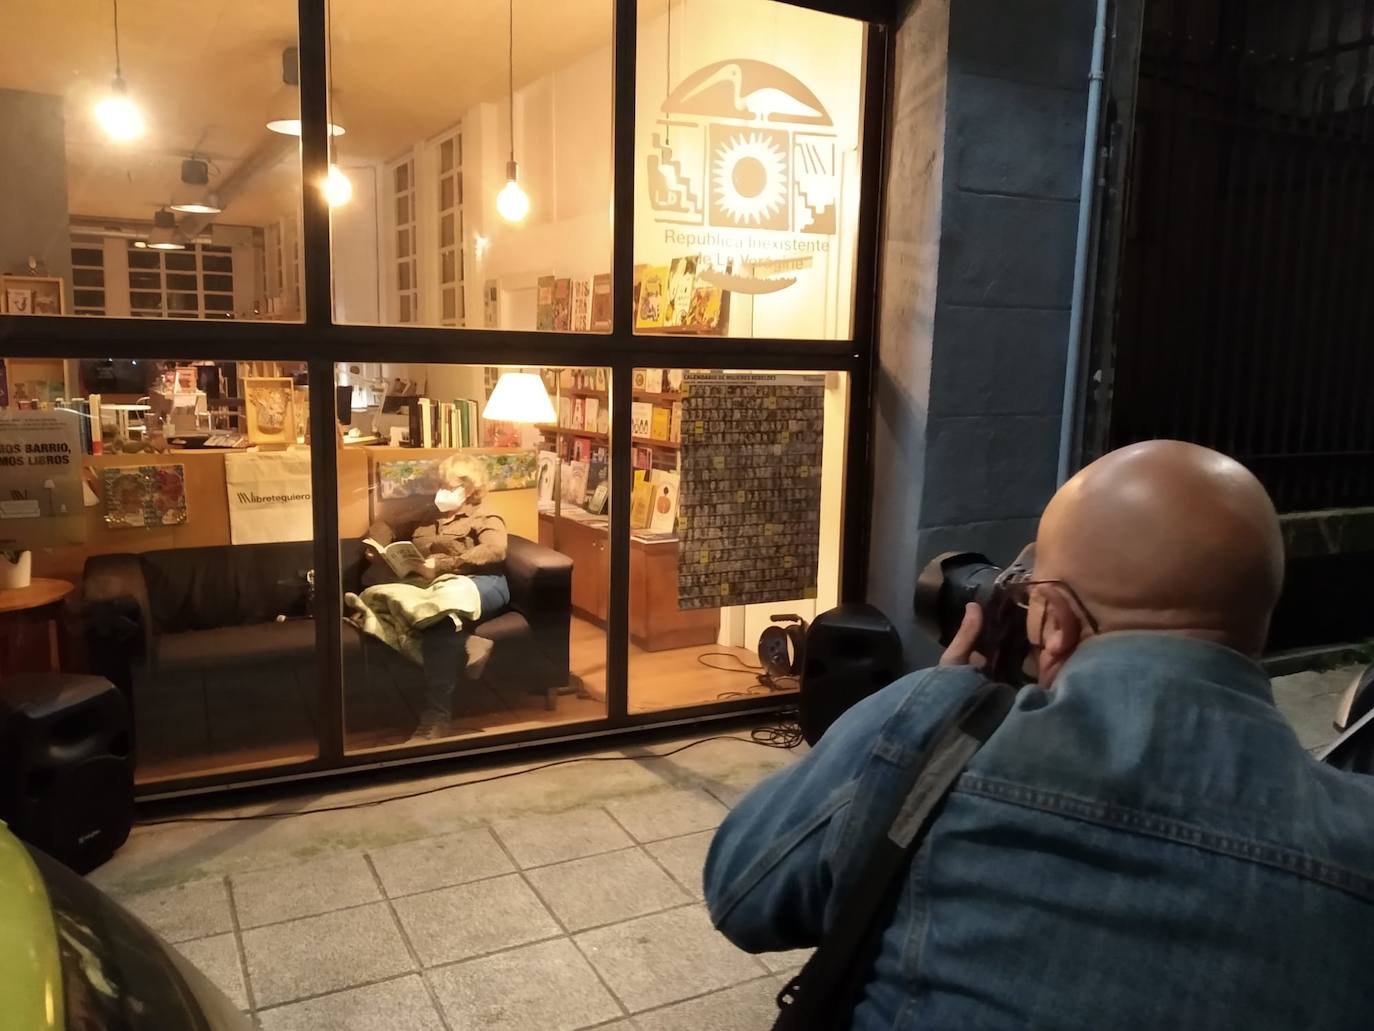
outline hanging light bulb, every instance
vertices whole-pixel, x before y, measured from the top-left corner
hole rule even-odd
[[[336,164],[331,164],[325,181],[322,188],[327,202],[330,207],[336,207],[348,203],[352,196],[353,190],[351,182],[344,172]]]
[[[143,117],[137,106],[128,95],[127,87],[122,77],[119,40],[118,0],[113,0],[113,17],[115,60],[115,73],[110,93],[95,106],[94,113],[98,123],[109,138],[117,142],[127,142],[142,135],[145,127]]]
[[[505,185],[499,192],[496,199],[497,210],[501,217],[512,224],[522,222],[528,214],[530,207],[529,197],[518,182],[518,165],[515,159],[513,72],[513,0],[508,1],[508,63],[510,158],[507,164],[507,177]]]
[[[502,218],[511,223],[518,223],[524,220],[528,213],[530,205],[528,196],[518,182],[518,166],[512,159],[507,166],[507,182],[498,194],[496,200],[497,209]]]

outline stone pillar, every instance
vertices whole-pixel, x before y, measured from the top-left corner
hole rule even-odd
[[[882,252],[879,361],[875,385],[874,494],[868,597],[898,625],[911,663],[927,664],[938,651],[916,628],[911,613],[912,590],[921,565],[943,550],[982,550],[998,563],[1008,561],[1034,534],[1039,512],[1054,489],[1094,8],[1090,0],[919,0],[908,7],[896,30],[893,110]]]

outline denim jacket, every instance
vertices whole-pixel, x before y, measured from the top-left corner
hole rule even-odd
[[[1374,1029],[1374,780],[1317,764],[1276,709],[1264,671],[1240,654],[1207,642],[1155,634],[1121,633],[1090,639],[1068,662],[1051,690],[1024,688],[1007,719],[972,760],[910,865],[853,1027],[860,1029],[1216,1029]],[[898,792],[897,784],[943,718],[980,682],[967,667],[928,670],[907,676],[850,709],[804,759],[761,782],[729,815],[711,845],[705,872],[705,892],[715,925],[733,942],[752,953],[815,946],[843,904]]]

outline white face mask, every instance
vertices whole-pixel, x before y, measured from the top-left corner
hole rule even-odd
[[[434,500],[436,506],[441,513],[447,514],[458,510],[464,503],[467,497],[465,490],[461,486],[453,490],[441,489],[436,493]]]

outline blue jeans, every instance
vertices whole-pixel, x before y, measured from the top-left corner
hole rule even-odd
[[[427,710],[440,712],[445,716],[450,715],[453,694],[466,663],[466,641],[473,631],[468,625],[460,629],[449,619],[442,619],[421,633],[421,646]],[[471,577],[480,597],[482,618],[488,618],[507,606],[511,597],[505,575],[476,575]]]

